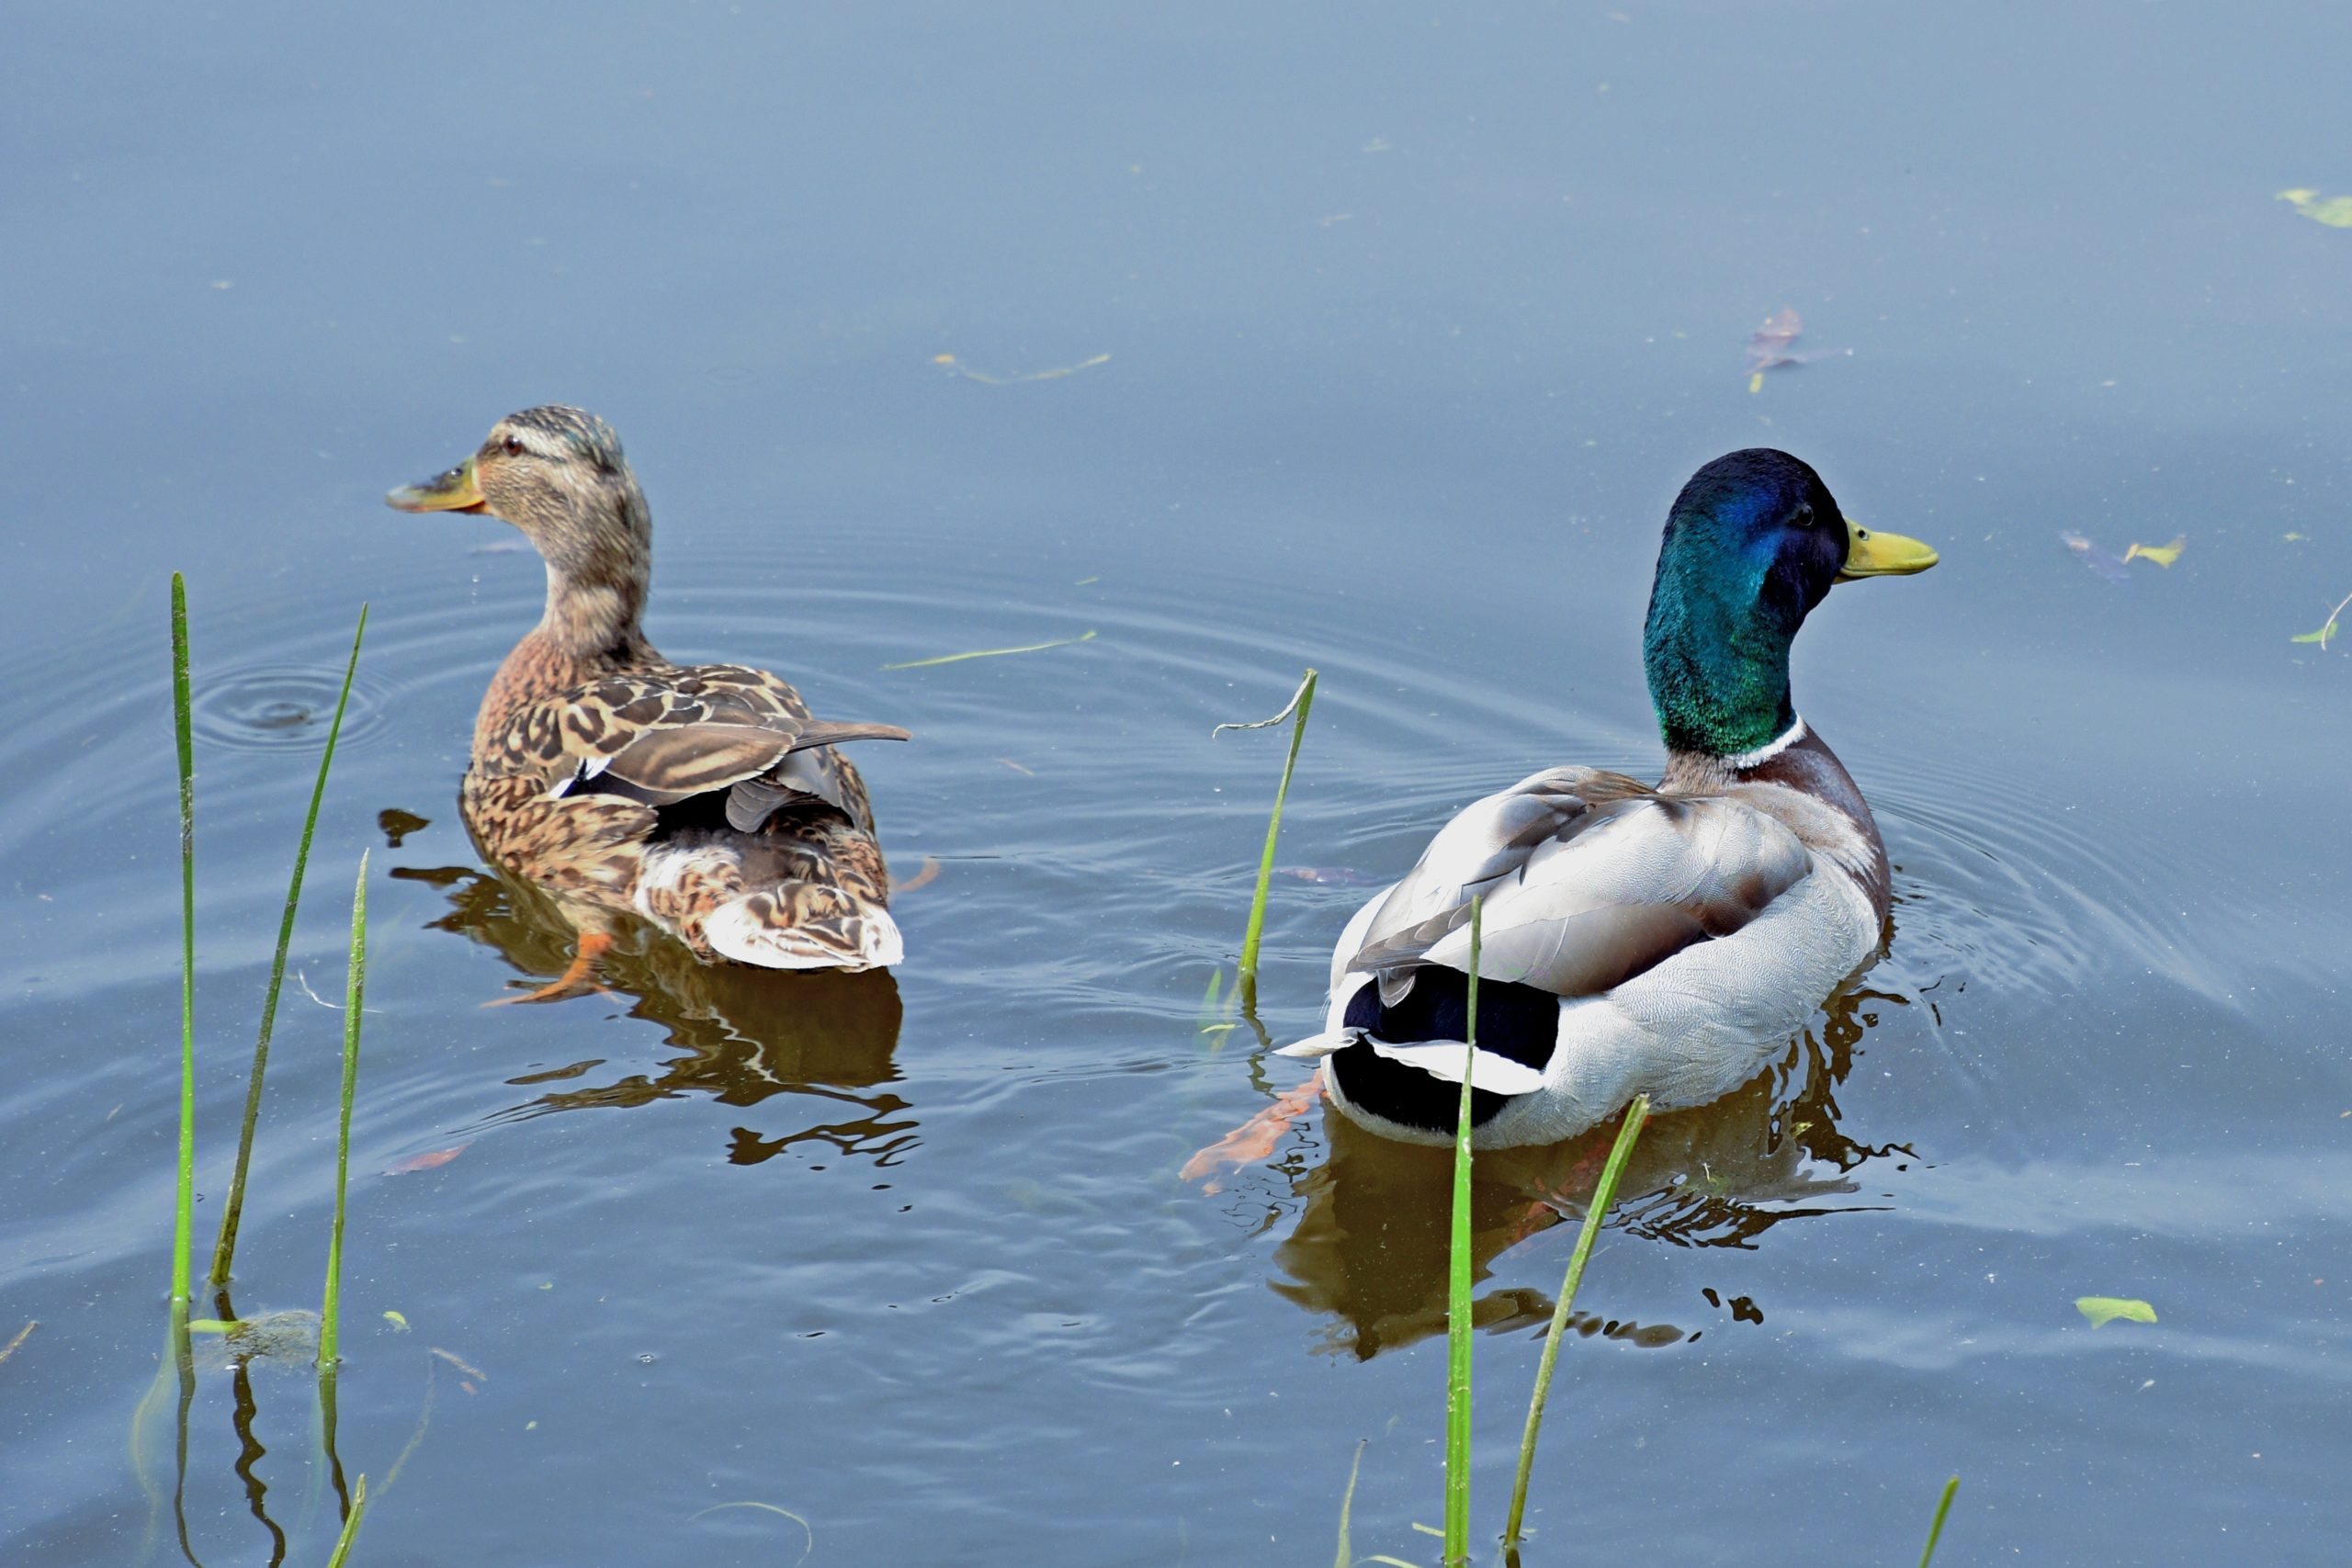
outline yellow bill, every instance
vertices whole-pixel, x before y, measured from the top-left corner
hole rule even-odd
[[[469,457],[458,466],[422,484],[398,488],[386,493],[386,503],[396,509],[412,513],[444,511],[481,512],[485,502],[477,482],[474,458]]]
[[[1842,582],[1869,577],[1914,574],[1938,564],[1939,555],[1924,542],[1898,535],[1864,529],[1849,519],[1847,523],[1849,545],[1846,559],[1835,581]]]

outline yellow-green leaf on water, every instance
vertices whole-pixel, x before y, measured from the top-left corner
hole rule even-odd
[[[386,1310],[381,1314],[384,1320],[392,1325],[399,1331],[408,1333],[410,1326],[404,1315],[395,1310]]]
[[[2140,1323],[2153,1324],[2158,1321],[2154,1309],[2146,1302],[2139,1299],[2096,1296],[2084,1296],[2076,1299],[2075,1304],[2095,1329],[2119,1318]]]
[[[2307,187],[2299,187],[2278,192],[2276,198],[2290,202],[2299,214],[2327,226],[2352,229],[2352,197],[2322,197],[2317,190]]]
[[[2177,561],[2185,547],[2185,535],[2164,546],[2147,546],[2135,542],[2129,545],[2123,559],[2126,563],[2136,558],[2145,558],[2167,569]]]
[[[2352,606],[2352,594],[2347,594],[2331,612],[2326,621],[2315,631],[2293,636],[2290,640],[2296,643],[2316,644],[2324,651],[2328,643],[2339,631],[2338,618],[2347,606]]]

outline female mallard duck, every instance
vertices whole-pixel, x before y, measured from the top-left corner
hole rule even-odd
[[[640,626],[650,571],[650,513],[612,428],[580,409],[546,405],[499,421],[476,454],[428,483],[390,491],[387,502],[400,510],[485,512],[517,525],[547,562],[545,615],[504,659],[481,704],[461,795],[463,813],[488,857],[554,892],[581,929],[577,955],[562,978],[520,1000],[548,999],[578,991],[612,938],[612,914],[638,915],[680,938],[698,955],[775,968],[866,969],[900,962],[902,940],[887,909],[888,879],[861,777],[832,747],[851,739],[910,738],[896,726],[817,722],[793,686],[767,671],[734,665],[673,665],[650,646]]]
[[[1481,1147],[1542,1144],[1577,1135],[1645,1092],[1661,1107],[1703,1104],[1748,1080],[1830,992],[1878,950],[1889,908],[1888,861],[1871,811],[1841,763],[1791,705],[1789,649],[1799,626],[1838,581],[1923,571],[1939,558],[1921,542],[1852,526],[1811,467],[1781,451],[1751,448],[1711,461],[1684,486],[1668,518],[1643,641],[1648,682],[1668,754],[1659,785],[1585,767],[1551,768],[1467,807],[1442,829],[1412,871],[1354,915],[1337,944],[1325,1032],[1285,1050],[1323,1059],[1323,1080],[1335,1104],[1365,1127],[1408,1142],[1452,1142],[1462,1078],[1471,897],[1483,895],[1478,1043],[1471,1071],[1474,1139]]]

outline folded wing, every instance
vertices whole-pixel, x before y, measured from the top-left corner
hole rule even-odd
[[[1413,871],[1380,900],[1344,969],[1378,977],[1384,1004],[1394,1007],[1409,992],[1416,971],[1432,965],[1466,972],[1469,963],[1468,906],[1473,896],[1484,897],[1481,977],[1523,983],[1565,998],[1597,995],[1643,973],[1691,944],[1738,931],[1810,872],[1809,852],[1782,823],[1724,796],[1668,796],[1623,775],[1579,768],[1548,770],[1468,807],[1442,829]]]
[[[724,790],[726,818],[738,831],[755,831],[775,810],[798,800],[822,800],[870,830],[870,816],[862,784],[831,748],[857,739],[908,739],[909,731],[892,725],[817,721],[790,685],[763,671],[732,666],[698,666],[610,677],[520,714],[502,738],[497,755],[507,771],[537,773],[554,796],[582,791],[620,795],[659,807]]]

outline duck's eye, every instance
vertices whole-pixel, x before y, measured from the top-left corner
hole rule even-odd
[[[525,446],[517,436],[510,434],[503,442],[503,450],[509,457],[519,457],[526,451]]]
[[[1815,509],[1808,503],[1800,505],[1793,516],[1793,525],[1800,528],[1810,527],[1815,521]]]

